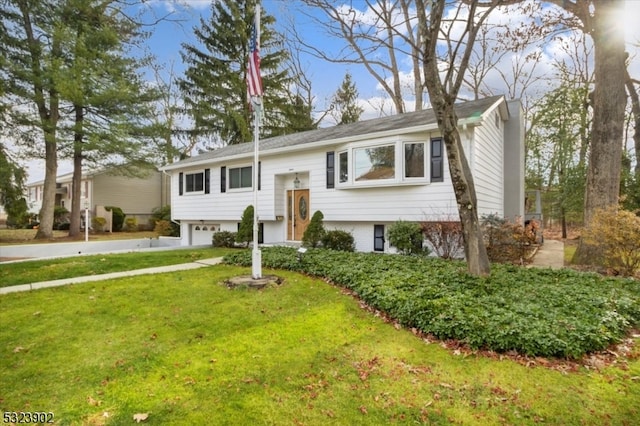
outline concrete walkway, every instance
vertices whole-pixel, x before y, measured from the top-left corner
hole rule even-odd
[[[196,269],[221,263],[222,257],[216,258],[204,259],[189,263],[171,265],[134,270],[95,275],[78,277],[26,284],[0,288],[0,295],[9,293],[33,290],[44,288],[48,288],[72,284],[97,281],[141,275],[163,273],[187,270]]]
[[[564,244],[562,241],[554,240],[545,240],[538,250],[534,257],[532,263],[528,266],[533,267],[559,269],[564,267]]]

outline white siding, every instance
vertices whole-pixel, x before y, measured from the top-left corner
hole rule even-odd
[[[282,152],[275,154],[267,152],[261,154],[261,188],[258,194],[258,216],[264,227],[264,240],[266,244],[286,241],[287,214],[287,191],[294,189],[293,181],[297,177],[301,183],[300,188],[309,190],[309,216],[319,210],[323,212],[326,229],[342,229],[353,234],[359,251],[373,251],[375,224],[388,226],[398,220],[416,221],[433,220],[458,220],[458,214],[446,157],[444,156],[444,182],[407,182],[400,180],[383,185],[381,180],[364,187],[361,182],[342,186],[338,181],[338,153],[346,148],[378,143],[398,143],[402,141],[428,141],[439,134],[425,132],[420,134],[402,135],[384,139],[359,141],[301,151]],[[216,159],[207,165],[171,171],[172,214],[174,219],[193,224],[202,221],[219,224],[221,230],[235,232],[244,209],[253,202],[253,189],[221,191],[221,167],[232,168],[252,165],[252,155],[248,153],[245,159],[224,160]],[[468,127],[462,132],[463,144],[473,172],[478,199],[480,214],[503,213],[504,186],[503,159],[504,127],[497,106],[484,114],[482,124]],[[179,172],[186,174],[203,171],[205,167],[210,169],[210,194],[179,194]],[[336,166],[335,188],[326,188],[326,154],[329,150],[335,152]],[[430,175],[428,159],[426,177]],[[395,155],[401,155],[400,144]],[[402,174],[402,170],[396,167],[396,174]],[[430,144],[426,143],[427,159]],[[385,251],[391,250],[386,242]],[[190,233],[189,240],[194,240]]]
[[[498,110],[496,108],[487,114],[481,126],[475,128],[473,141],[474,149],[474,163],[472,168],[478,204],[479,215],[496,214],[503,217],[504,175],[503,165],[504,133],[504,122],[500,119]],[[495,126],[497,121],[500,126]]]

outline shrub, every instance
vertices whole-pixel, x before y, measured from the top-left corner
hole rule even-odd
[[[488,257],[493,262],[522,264],[528,259],[536,240],[536,236],[532,224],[526,227],[518,223],[513,223],[496,215],[487,215],[482,218],[481,226],[482,225]]]
[[[112,212],[112,231],[117,232],[121,231],[124,224],[125,219],[126,215],[121,208],[114,206],[105,206],[105,210]]]
[[[244,243],[247,248],[249,244],[253,239],[253,231],[254,209],[252,205],[248,205],[244,211],[241,218],[241,222],[236,237],[236,242],[240,243]]]
[[[640,272],[640,217],[631,212],[613,207],[602,209],[596,211],[589,226],[583,231],[582,238],[586,244],[597,246],[603,249],[603,266],[608,267],[618,274],[626,276],[633,276]]]
[[[104,217],[102,217],[96,216],[91,219],[92,228],[97,232],[103,232],[107,221]]]
[[[220,247],[231,248],[235,247],[235,242],[237,237],[236,233],[227,231],[220,231],[213,234],[212,243],[213,247]]]
[[[355,244],[353,236],[349,232],[340,230],[331,230],[324,233],[322,240],[322,245],[326,248],[332,250],[352,252],[355,251]]]
[[[171,222],[171,207],[168,205],[160,207],[153,208],[149,223],[151,228],[155,230],[156,225],[157,221],[162,220],[169,222],[171,229],[171,234],[166,236],[172,236],[176,237],[180,235],[180,227],[177,223]]]
[[[173,236],[173,229],[172,224],[170,221],[164,220],[157,220],[155,223],[154,232],[159,236]]]
[[[420,226],[424,237],[429,243],[436,255],[444,259],[452,259],[458,257],[464,250],[464,239],[460,222],[454,221],[442,221],[440,222],[422,222]]]
[[[399,220],[389,227],[388,233],[388,237],[390,245],[396,247],[400,253],[406,255],[423,253],[423,236],[421,228],[418,223]]]
[[[63,206],[55,206],[54,209],[54,229],[57,224],[65,222],[69,222],[69,211]]]
[[[321,242],[323,237],[326,232],[323,225],[323,219],[324,217],[322,211],[316,211],[313,215],[308,226],[303,235],[302,240],[303,245],[309,247],[316,248]]]
[[[138,226],[137,219],[136,217],[130,217],[125,219],[125,225],[124,227],[127,232],[134,232],[138,230]]]

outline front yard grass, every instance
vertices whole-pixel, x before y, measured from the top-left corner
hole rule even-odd
[[[94,275],[160,266],[191,262],[207,258],[220,257],[230,253],[233,249],[213,248],[146,251],[116,254],[104,254],[68,257],[55,259],[37,260],[0,264],[0,287],[2,287],[90,275]]]
[[[542,367],[526,367],[510,360],[453,352],[421,339],[360,308],[358,301],[323,281],[296,273],[265,269],[264,273],[276,273],[286,279],[283,285],[262,290],[228,289],[221,283],[227,278],[251,272],[248,268],[220,265],[205,269],[98,282],[0,296],[0,409],[4,412],[27,411],[51,411],[59,424],[133,424],[133,415],[148,415],[145,424],[305,424],[312,425],[339,424],[563,424],[634,424],[640,415],[640,354],[637,347],[625,367],[582,368],[568,373]]]

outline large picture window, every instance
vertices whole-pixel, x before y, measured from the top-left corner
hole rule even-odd
[[[341,152],[328,152],[326,165],[327,181],[327,188],[334,188],[333,175],[337,172],[335,187],[344,189],[396,185],[421,185],[441,181],[443,177],[443,146],[441,138],[427,140],[411,137],[404,140],[399,138],[376,144],[372,142],[368,146],[361,143],[348,144]]]
[[[384,146],[354,149],[354,171],[355,181],[362,181],[388,179],[395,179],[395,145],[388,145]]]
[[[199,172],[197,173],[189,173],[185,174],[185,193],[196,192],[204,192],[204,172]]]
[[[229,168],[229,189],[251,188],[253,179],[252,172],[252,166],[246,166],[248,167]]]

